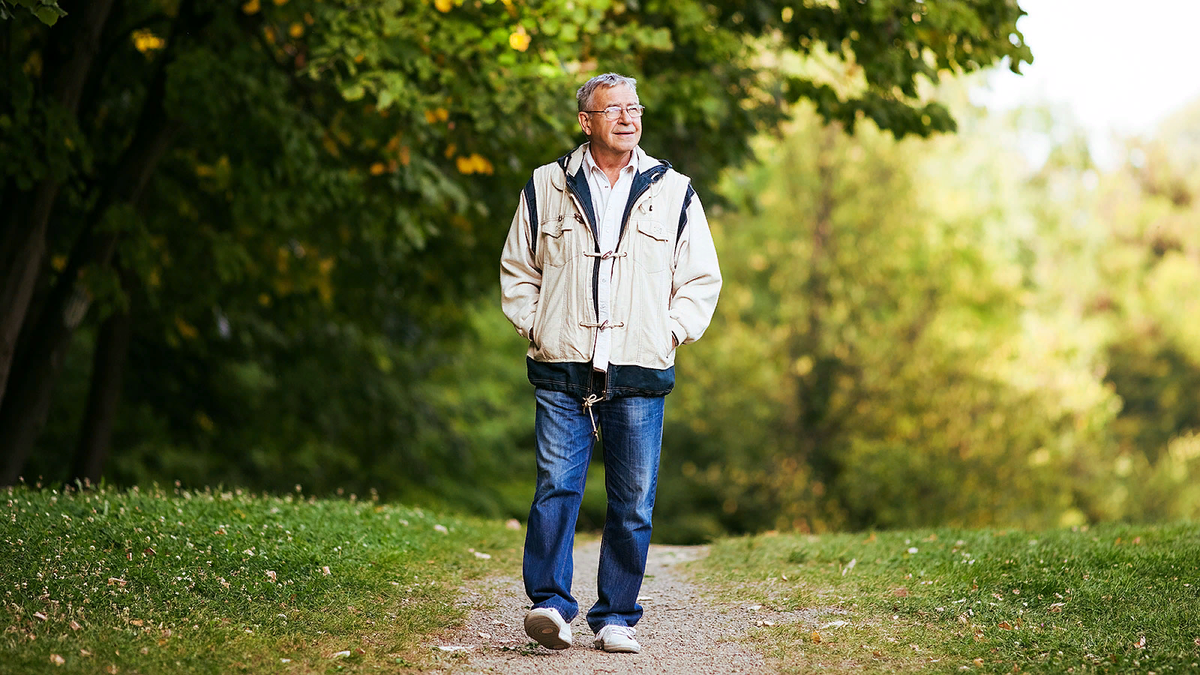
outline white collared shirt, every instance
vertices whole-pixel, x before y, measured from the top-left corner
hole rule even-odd
[[[606,174],[596,165],[588,146],[584,153],[583,166],[588,182],[596,222],[600,253],[614,253],[618,243],[621,221],[641,154],[640,146],[631,151],[629,163],[621,169],[616,184],[610,184]],[[611,286],[613,269],[616,257],[601,258],[597,292],[598,300],[598,323],[603,324],[611,319]],[[599,371],[607,371],[612,343],[611,334],[612,328],[596,329],[596,339],[593,356],[593,369]]]

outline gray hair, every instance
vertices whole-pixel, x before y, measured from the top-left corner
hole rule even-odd
[[[596,89],[601,86],[608,88],[624,84],[628,86],[636,96],[636,79],[629,77],[623,76],[613,72],[598,75],[590,79],[578,89],[577,96],[578,108],[581,112],[587,110],[591,104],[591,100]]]

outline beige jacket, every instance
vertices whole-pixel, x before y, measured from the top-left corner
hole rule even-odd
[[[581,168],[584,145],[557,161],[538,168],[522,193],[501,256],[502,310],[521,335],[531,341],[528,353],[530,379],[535,385],[582,395],[590,394],[590,364],[598,330],[613,330],[607,395],[664,394],[673,387],[675,347],[700,339],[713,316],[721,284],[718,261],[704,211],[688,179],[661,162],[642,153],[621,224],[617,248],[611,252],[598,251],[592,200]],[[603,254],[615,257],[611,289],[611,318],[606,326],[597,325],[596,279]]]

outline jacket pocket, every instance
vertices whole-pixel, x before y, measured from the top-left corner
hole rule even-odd
[[[574,228],[576,224],[575,220],[559,217],[540,223],[539,230],[540,245],[543,266],[560,267],[564,265],[577,255],[578,247],[575,241]]]
[[[634,255],[636,263],[648,272],[659,272],[668,268],[672,254],[667,227],[663,222],[649,219],[642,219],[634,222],[638,233]]]

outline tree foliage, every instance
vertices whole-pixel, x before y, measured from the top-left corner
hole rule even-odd
[[[1007,55],[1014,67],[1031,58],[1014,26],[1022,12],[1013,0],[962,3],[897,1],[791,8],[780,2],[461,1],[257,0],[95,0],[52,23],[52,3],[19,1],[34,14],[5,11],[0,29],[5,97],[0,119],[5,214],[0,237],[0,445],[5,481],[16,480],[49,418],[44,457],[61,457],[71,445],[67,420],[83,424],[79,455],[102,453],[113,428],[127,457],[125,479],[181,470],[167,458],[186,455],[197,476],[273,484],[286,457],[336,481],[387,474],[380,467],[404,467],[395,485],[429,486],[472,465],[416,439],[442,437],[453,421],[434,415],[423,385],[455,357],[449,350],[466,317],[463,307],[495,284],[493,259],[520,186],[532,169],[577,143],[571,94],[590,74],[615,69],[640,78],[651,152],[671,159],[705,190],[722,168],[746,159],[751,136],[776,128],[792,102],[809,96],[829,120],[871,119],[900,135],[949,129],[949,117],[919,96],[920,81],[983,67]],[[777,50],[837,58],[856,74],[837,92],[819,77],[787,73],[770,62]],[[50,407],[65,363],[77,397]],[[114,400],[123,391],[128,405],[113,426]],[[89,344],[73,354],[77,333]]]

